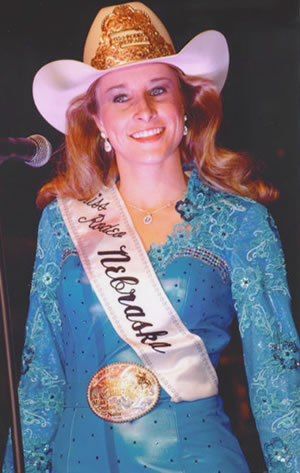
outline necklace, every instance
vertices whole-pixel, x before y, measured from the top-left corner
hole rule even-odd
[[[152,223],[153,219],[153,215],[164,209],[172,207],[178,200],[178,197],[177,199],[167,202],[167,203],[160,207],[151,211],[138,207],[127,201],[126,202],[128,206],[134,209],[144,213],[146,214],[143,220],[144,224],[148,225]]]

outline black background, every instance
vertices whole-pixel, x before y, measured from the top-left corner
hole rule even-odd
[[[277,185],[281,192],[281,199],[270,207],[278,224],[286,256],[289,281],[292,294],[295,319],[299,311],[299,223],[299,90],[299,0],[148,0],[147,5],[155,11],[167,27],[178,50],[197,33],[206,29],[217,29],[223,32],[228,40],[231,56],[230,72],[223,92],[224,120],[219,137],[220,144],[236,150],[245,150],[266,164],[265,176]],[[29,0],[25,1],[7,0],[1,5],[0,26],[0,136],[28,136],[36,132],[46,136],[55,148],[62,140],[62,135],[53,129],[41,118],[32,101],[31,88],[33,76],[42,65],[57,59],[82,59],[84,39],[98,10],[112,2],[93,0]],[[0,169],[0,213],[3,230],[13,327],[13,336],[18,363],[22,348],[25,319],[39,213],[35,208],[35,198],[38,187],[51,175],[53,167],[51,163],[40,169],[33,169],[21,163],[5,162]],[[264,468],[262,459],[256,449],[257,443],[253,421],[249,421],[249,427],[242,426],[229,400],[231,392],[230,375],[239,373],[240,365],[234,356],[229,355],[230,363],[224,363],[224,369],[220,376],[235,430],[239,435],[253,472],[262,472]],[[3,343],[1,341],[0,390],[1,419],[0,442],[0,458],[7,432],[9,405],[7,391]]]

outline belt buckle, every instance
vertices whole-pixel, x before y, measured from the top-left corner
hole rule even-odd
[[[98,370],[90,380],[87,391],[87,400],[92,411],[98,416],[106,421],[115,422],[128,422],[143,416],[155,406],[159,398],[160,392],[160,386],[157,378],[151,370],[143,366],[136,363],[126,362],[115,362],[107,365]]]

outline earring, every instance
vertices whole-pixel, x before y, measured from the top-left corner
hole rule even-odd
[[[186,124],[187,120],[187,116],[185,113],[184,117],[184,121],[185,123],[183,131],[183,136],[186,136],[188,132],[188,128]]]
[[[104,149],[107,153],[112,151],[112,147],[109,141],[104,132],[101,132],[101,136],[104,141]]]

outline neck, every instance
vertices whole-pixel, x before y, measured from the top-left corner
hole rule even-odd
[[[180,158],[175,160],[167,160],[163,163],[150,165],[145,164],[132,166],[126,166],[123,162],[119,169],[120,178],[119,189],[120,193],[124,199],[126,201],[144,209],[152,210],[171,201],[176,200],[181,198],[186,189],[186,178],[182,170]]]

